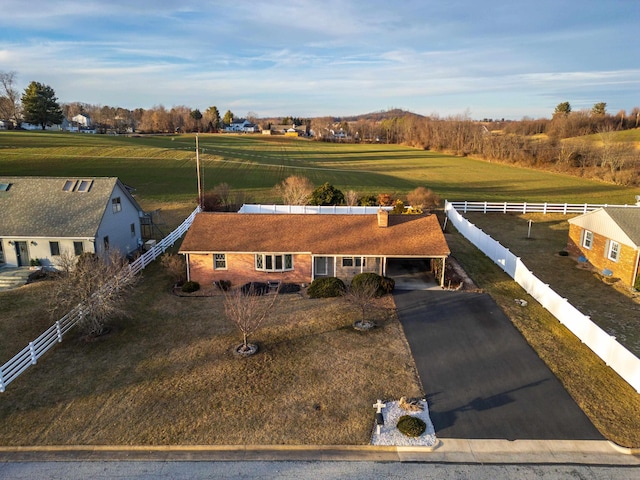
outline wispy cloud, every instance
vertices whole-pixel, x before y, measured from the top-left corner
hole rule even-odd
[[[44,81],[55,89],[61,101],[77,101],[133,107],[186,104],[199,109],[216,103],[222,110],[233,106],[269,115],[308,115],[357,113],[398,106],[420,113],[459,113],[469,107],[476,116],[548,115],[556,103],[577,97],[579,102],[607,101],[612,109],[631,108],[640,104],[639,48],[620,32],[635,32],[631,1],[568,0],[564,2],[541,0],[533,3],[460,0],[409,0],[405,2],[332,0],[321,2],[290,0],[281,4],[259,0],[249,2],[140,0],[135,2],[90,0],[57,2],[34,0],[28,3],[5,0],[0,18],[0,71],[16,70],[22,87],[32,80]]]

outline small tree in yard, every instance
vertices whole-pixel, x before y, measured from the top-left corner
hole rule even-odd
[[[408,203],[415,209],[421,211],[427,210],[429,211],[438,206],[440,201],[439,197],[430,189],[421,186],[416,188],[407,195]]]
[[[363,276],[360,281],[356,283],[352,282],[344,297],[346,301],[358,308],[361,314],[361,320],[354,322],[354,328],[365,330],[372,328],[375,323],[371,320],[367,319],[368,314],[375,304],[380,286],[380,280],[372,275],[370,276]]]
[[[260,326],[270,312],[277,298],[277,291],[273,296],[263,297],[252,285],[244,292],[239,288],[229,291],[224,291],[224,308],[225,314],[229,320],[233,322],[243,335],[243,343],[236,348],[236,352],[242,355],[251,355],[257,351],[257,345],[249,343],[248,339]]]
[[[178,284],[183,283],[186,279],[186,266],[184,257],[181,255],[165,252],[160,258],[160,263],[170,276],[174,284]]]
[[[293,175],[288,177],[276,186],[274,191],[282,198],[284,205],[308,205],[314,186],[308,178],[300,176]]]
[[[80,304],[81,318],[78,325],[86,335],[94,337],[107,333],[109,329],[107,325],[108,320],[116,316],[128,316],[123,304],[139,280],[139,276],[130,273],[127,259],[114,249],[104,258],[92,253],[85,253],[77,257],[67,253],[61,256],[57,278],[48,292],[48,300],[49,310],[53,318],[58,319]]]

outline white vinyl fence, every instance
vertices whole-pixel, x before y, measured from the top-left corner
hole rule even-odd
[[[323,206],[301,205],[287,205],[275,204],[271,205],[253,204],[243,204],[238,213],[278,214],[376,214],[379,209],[392,210],[392,206],[385,207],[373,206]]]
[[[7,385],[14,380],[30,366],[36,364],[38,359],[54,346],[62,341],[64,335],[76,325],[82,316],[82,305],[78,305],[29,344],[10,360],[0,367],[0,392],[4,392]],[[129,269],[122,275],[134,275],[138,273],[174,244],[188,229],[200,209],[198,206],[180,226],[129,265]]]
[[[463,213],[471,212],[494,213],[538,213],[549,214],[554,213],[565,214],[583,214],[597,209],[603,207],[629,207],[631,206],[636,207],[639,205],[618,205],[596,204],[540,203],[514,202],[474,202],[461,201],[457,202],[445,202],[450,205],[455,209]]]
[[[569,303],[567,299],[563,298],[536,277],[524,264],[520,259],[488,235],[464,218],[453,205],[460,205],[466,202],[446,203],[445,210],[448,219],[458,230],[465,237],[498,265],[531,295],[535,299],[603,360],[609,366],[634,388],[640,394],[640,359],[626,349],[612,336],[607,333]]]

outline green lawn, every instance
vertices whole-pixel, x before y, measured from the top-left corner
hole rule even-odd
[[[317,186],[327,181],[344,191],[352,189],[362,194],[393,193],[403,195],[418,186],[428,186],[444,199],[457,200],[528,201],[611,203],[632,203],[637,192],[634,188],[616,186],[569,176],[515,167],[394,145],[367,145],[333,144],[281,137],[218,135],[199,135],[205,190],[225,181],[234,189],[246,191],[253,202],[278,202],[272,191],[273,186],[292,174],[307,176]],[[140,199],[151,202],[194,202],[196,191],[195,141],[193,135],[134,137],[35,132],[0,132],[0,173],[8,175],[108,176],[118,176],[126,183],[136,188]]]

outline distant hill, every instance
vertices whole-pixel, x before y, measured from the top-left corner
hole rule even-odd
[[[413,116],[423,118],[425,116],[397,108],[387,110],[368,113],[352,116],[339,117],[337,121],[345,121],[350,122],[361,121],[359,120],[378,122],[387,119],[409,116]]]

